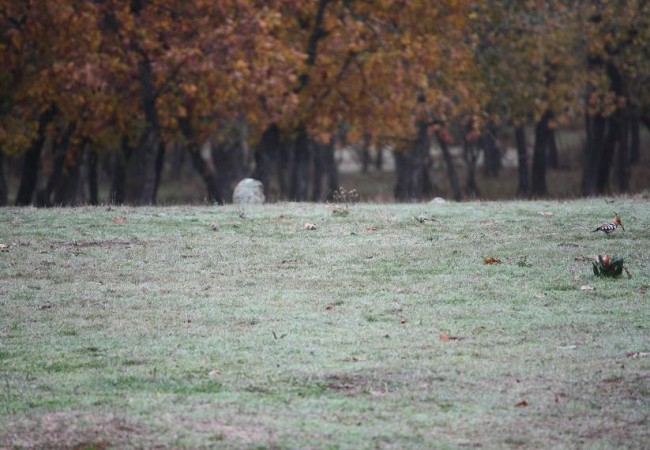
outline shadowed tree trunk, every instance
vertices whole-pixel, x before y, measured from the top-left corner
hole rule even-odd
[[[92,205],[99,205],[98,182],[98,157],[97,153],[93,150],[87,154],[88,176],[88,180],[89,203]]]
[[[121,148],[117,149],[112,156],[111,173],[111,184],[109,196],[109,202],[112,204],[124,204],[126,197],[126,172],[127,162],[132,150],[129,145],[127,136],[123,136],[121,140]]]
[[[383,169],[384,157],[384,149],[383,145],[377,145],[376,148],[376,153],[375,160],[374,164],[377,171],[382,171]]]
[[[477,163],[480,153],[480,148],[475,141],[469,141],[468,139],[464,139],[464,152],[463,154],[467,169],[466,192],[469,197],[478,197],[480,194],[476,179],[476,169]]]
[[[533,154],[532,177],[532,194],[536,196],[543,196],[547,195],[546,171],[547,153],[549,133],[549,123],[551,116],[551,112],[547,110],[537,123],[535,129],[535,140]]]
[[[438,131],[436,134],[446,163],[448,175],[450,183],[451,192],[454,200],[459,201],[462,199],[462,195],[458,178],[457,174],[454,167],[452,155],[451,154],[447,142],[440,134]]]
[[[493,177],[497,177],[502,166],[501,157],[501,152],[497,144],[497,126],[493,123],[489,123],[480,138],[480,145],[484,151],[484,171],[486,176]]]
[[[586,116],[586,132],[587,136],[585,154],[585,161],[583,170],[582,187],[582,194],[585,196],[592,196],[598,194],[597,181],[598,169],[605,139],[606,121],[604,117],[598,115],[593,117]]]
[[[0,206],[6,206],[8,201],[8,195],[6,179],[4,173],[4,160],[5,156],[1,148],[0,150]]]
[[[327,201],[333,201],[333,194],[340,188],[339,184],[338,167],[336,163],[335,157],[336,139],[333,138],[326,148],[323,161],[324,163],[324,169],[327,179]]]
[[[63,171],[54,191],[54,199],[53,204],[63,206],[72,206],[83,203],[83,196],[79,196],[80,186],[80,175],[83,158],[84,145],[76,146],[69,149],[66,156]]]
[[[212,149],[211,154],[217,177],[217,181],[223,202],[228,203],[232,202],[232,197],[234,184],[245,177],[244,164],[244,150],[241,145],[241,127],[237,124],[228,124],[223,127],[222,131],[217,138],[211,140]]]
[[[368,173],[371,161],[370,149],[371,137],[369,133],[364,133],[362,144],[361,154],[362,158],[362,173]]]
[[[70,140],[76,127],[75,123],[70,123],[66,128],[64,132],[55,139],[52,146],[52,151],[54,158],[53,170],[44,188],[37,191],[36,200],[37,206],[51,206],[58,203],[52,197],[56,190],[60,188],[61,181],[67,168],[65,165],[71,161],[67,152],[76,150],[69,148]]]
[[[640,120],[636,118],[631,121],[630,127],[630,162],[633,166],[640,162]]]
[[[128,161],[126,183],[126,201],[136,205],[149,205],[155,203],[156,185],[156,162],[159,154],[160,138],[158,118],[155,102],[156,96],[153,74],[151,63],[143,52],[139,52],[141,59],[138,64],[141,93],[141,104],[145,118],[145,127],[137,145]]]
[[[45,133],[46,127],[53,120],[55,113],[55,108],[51,107],[40,115],[37,135],[36,139],[32,142],[23,159],[23,164],[21,180],[17,195],[15,201],[15,206],[22,206],[31,204],[38,178],[38,173],[40,165],[40,159],[43,146],[46,138]]]
[[[548,160],[547,162],[549,167],[553,169],[558,169],[560,165],[559,160],[559,154],[558,150],[556,137],[556,133],[554,129],[548,129],[548,143],[547,141],[548,149]]]
[[[609,187],[609,180],[617,143],[620,133],[620,123],[618,118],[612,117],[606,118],[607,127],[603,144],[602,145],[602,151],[597,172],[596,191],[598,194],[602,194],[606,193]]]
[[[324,171],[324,154],[326,151],[325,144],[311,140],[311,144],[313,164],[311,202],[319,202],[323,200],[322,195],[323,190],[322,186]]]
[[[629,144],[629,127],[627,122],[623,121],[619,126],[617,165],[617,175],[619,191],[624,194],[629,191],[630,167]]]
[[[309,139],[305,125],[301,125],[298,130],[294,145],[293,163],[291,169],[291,177],[290,198],[294,201],[307,201],[308,197],[309,179],[310,157]]]
[[[190,155],[193,167],[199,174],[205,182],[207,198],[210,203],[224,204],[224,200],[220,188],[214,168],[203,156],[199,147],[193,143],[189,143],[187,149]]]
[[[525,128],[522,124],[515,127],[515,136],[518,161],[518,174],[519,182],[517,191],[517,195],[520,196],[527,197],[530,192],[530,188],[528,174],[528,155],[525,132]]]
[[[265,198],[269,199],[269,189],[271,177],[271,173],[273,168],[273,161],[278,159],[281,145],[280,138],[280,131],[277,125],[274,123],[266,128],[260,139],[260,141],[255,149],[255,170],[252,177],[262,182],[264,189]]]
[[[395,150],[394,155],[396,179],[396,183],[394,191],[394,196],[397,202],[404,202],[411,201],[411,194],[410,196],[412,182],[411,171],[411,155],[405,151]]]

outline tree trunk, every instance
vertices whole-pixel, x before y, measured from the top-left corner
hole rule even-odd
[[[190,143],[187,150],[189,152],[193,166],[202,178],[205,184],[208,201],[211,203],[224,204],[224,199],[221,193],[220,187],[217,179],[217,175],[212,165],[206,161],[201,152],[200,148],[195,143]]]
[[[99,205],[98,184],[98,157],[96,151],[91,151],[87,154],[88,174],[88,181],[89,201],[90,205]]]
[[[479,155],[480,155],[480,148],[475,142],[471,142],[464,138],[464,159],[466,163],[467,172],[466,189],[467,195],[471,197],[478,197],[480,193],[476,179],[476,167]]]
[[[362,168],[361,173],[368,173],[371,161],[370,148],[370,134],[365,133],[363,138],[362,145],[361,153],[362,159]]]
[[[553,169],[558,169],[560,165],[559,160],[559,155],[556,138],[556,134],[554,129],[548,129],[548,158],[547,162],[549,167]]]
[[[411,188],[412,184],[411,169],[411,155],[405,151],[396,150],[393,152],[395,161],[396,183],[394,193],[395,200],[399,202],[406,202],[411,201]]]
[[[308,197],[310,161],[310,155],[309,140],[306,128],[302,123],[298,129],[294,145],[294,154],[291,177],[291,188],[290,196],[293,201],[307,201]]]
[[[607,192],[609,188],[609,179],[617,142],[619,137],[620,124],[618,118],[610,117],[606,119],[608,125],[603,144],[602,151],[597,171],[597,175],[596,190],[597,194],[603,194]]]
[[[486,176],[493,177],[497,177],[502,166],[501,157],[501,152],[497,144],[497,128],[495,124],[489,123],[480,138],[480,144],[484,151],[484,171]]]
[[[338,168],[336,163],[335,156],[336,141],[334,139],[326,146],[324,157],[324,169],[327,175],[327,201],[333,201],[333,195],[339,188]]]
[[[377,171],[382,171],[383,169],[384,157],[384,147],[381,145],[377,145],[376,148],[376,153],[375,160],[374,164]]]
[[[450,185],[451,190],[454,200],[459,201],[462,199],[462,195],[458,178],[454,165],[453,160],[446,140],[437,132],[436,134],[446,163]]]
[[[0,151],[0,207],[7,205],[8,201],[8,195],[6,179],[4,173],[4,154],[1,148]]]
[[[54,199],[53,204],[63,206],[72,206],[80,203],[78,197],[80,185],[80,174],[83,157],[83,146],[69,148],[66,155],[64,167],[55,189],[54,194]]]
[[[137,146],[130,158],[127,169],[126,190],[126,198],[129,203],[140,205],[150,205],[155,203],[156,185],[156,161],[159,153],[160,137],[159,126],[156,107],[156,95],[153,72],[151,63],[144,53],[139,51],[141,59],[138,64],[141,93],[141,104],[145,118],[145,126]]]
[[[629,127],[627,122],[623,121],[620,125],[618,135],[617,176],[618,180],[619,192],[624,193],[629,192],[630,170],[629,141]]]
[[[535,139],[533,156],[532,175],[532,194],[535,196],[543,196],[547,195],[546,173],[547,150],[548,146],[549,130],[548,126],[551,116],[551,112],[547,110],[536,125],[535,130]]]
[[[127,162],[132,150],[129,146],[128,139],[125,135],[121,141],[121,148],[117,149],[113,155],[111,179],[111,185],[109,197],[109,202],[113,204],[123,204],[126,199],[126,174]]]
[[[518,173],[519,183],[517,191],[517,196],[527,197],[530,192],[530,188],[528,174],[528,153],[525,132],[525,128],[522,124],[515,127],[515,136],[518,160]]]
[[[273,161],[277,159],[280,152],[280,130],[275,123],[267,127],[260,139],[259,143],[255,149],[255,161],[256,165],[253,177],[263,183],[265,197],[269,199],[269,191]]]
[[[630,127],[630,162],[633,166],[640,162],[640,120],[636,118],[631,121]]]
[[[228,203],[232,202],[233,184],[245,177],[243,169],[244,165],[243,156],[239,135],[234,133],[239,133],[239,127],[234,128],[226,128],[218,140],[213,139],[211,142],[212,146],[211,154],[217,177],[217,181],[222,199],[223,203]]]
[[[585,196],[592,196],[598,194],[598,171],[603,151],[607,121],[604,117],[599,115],[592,117],[587,117],[586,121],[587,135],[587,140],[586,157],[584,165],[582,183],[582,194]]]
[[[324,162],[323,160],[325,151],[325,144],[311,140],[311,144],[313,164],[312,185],[312,189],[311,196],[312,202],[319,202],[323,200],[322,195],[322,186],[324,171]]]
[[[74,122],[68,125],[64,132],[55,139],[51,149],[54,156],[54,163],[52,171],[44,189],[38,189],[36,197],[36,202],[37,206],[43,206],[48,207],[57,204],[52,197],[56,190],[60,188],[61,179],[66,169],[66,164],[69,160],[68,156],[70,140],[76,127]]]
[[[41,153],[46,138],[45,133],[46,127],[54,117],[55,113],[55,108],[51,107],[40,115],[37,135],[36,139],[32,142],[23,159],[23,164],[21,180],[18,192],[15,201],[15,206],[23,206],[31,204],[37,184]]]
[[[160,141],[158,148],[155,164],[155,177],[154,186],[153,203],[155,204],[156,202],[158,190],[162,179],[162,175],[164,164],[166,149],[165,145]]]

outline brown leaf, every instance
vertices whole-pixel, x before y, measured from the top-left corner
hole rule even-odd
[[[111,219],[114,223],[119,224],[123,224],[127,222],[127,220],[125,217],[117,216],[118,217],[114,217]]]
[[[526,400],[522,400],[514,405],[516,407],[525,407],[529,406],[528,402]]]
[[[309,230],[316,230],[316,226],[314,224],[310,223],[305,223],[304,225],[304,229]]]
[[[464,339],[463,337],[455,336],[448,335],[447,333],[443,332],[441,332],[439,336],[439,339],[444,342],[446,342],[452,340],[460,340]]]
[[[484,257],[484,264],[500,264],[501,262],[501,260],[497,258],[491,257]]]

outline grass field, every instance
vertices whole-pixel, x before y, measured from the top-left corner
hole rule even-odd
[[[397,205],[357,204],[334,208],[319,204],[277,204],[261,206],[39,209],[0,208],[0,448],[444,448],[648,448],[650,411],[650,201],[641,199],[619,198],[555,202],[491,202]],[[603,279],[593,276],[591,262],[598,253],[622,256],[632,278]],[[621,214],[626,229],[609,236],[589,231],[612,217],[614,210]],[[483,264],[486,257],[499,258],[500,264]]]

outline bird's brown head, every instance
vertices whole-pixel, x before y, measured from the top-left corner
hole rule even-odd
[[[619,227],[620,225],[622,229],[625,230],[623,225],[619,214],[615,212],[614,211],[615,216],[614,218],[615,222]]]

